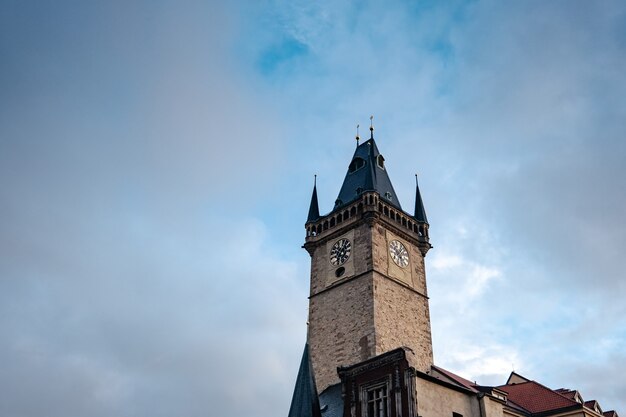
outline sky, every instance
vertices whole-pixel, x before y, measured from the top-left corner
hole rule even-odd
[[[286,416],[305,339],[310,258],[301,247],[314,173],[322,212],[330,212],[354,150],[356,125],[366,126],[374,114],[375,136],[402,206],[409,212],[414,200],[414,174],[418,172],[433,246],[426,260],[436,364],[482,384],[503,384],[512,370],[553,388],[574,388],[603,407],[626,414],[626,220],[626,4],[618,1],[449,1],[161,1],[109,2],[4,0],[0,8],[0,416]]]

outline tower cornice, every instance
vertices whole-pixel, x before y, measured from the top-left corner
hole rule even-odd
[[[358,224],[366,223],[371,227],[379,223],[390,229],[395,233],[419,247],[423,255],[432,247],[429,242],[428,223],[419,221],[413,216],[385,201],[377,191],[363,193],[361,197],[349,204],[335,209],[327,215],[321,216],[318,220],[307,222],[305,226],[306,230],[305,244],[303,246],[311,255],[313,248],[328,240],[341,235]]]

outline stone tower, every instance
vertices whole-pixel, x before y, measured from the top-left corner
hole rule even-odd
[[[320,216],[316,190],[314,186],[306,227],[305,248],[311,256],[311,273],[308,338],[312,363],[319,392],[338,382],[337,367],[351,365],[400,347],[407,347],[414,353],[409,357],[410,365],[423,372],[430,371],[433,361],[429,308],[425,275],[424,258],[430,248],[427,219],[419,190],[416,184],[415,212],[411,215],[403,211],[390,181],[384,159],[376,145],[371,127],[372,137],[357,147],[335,204],[330,213]]]

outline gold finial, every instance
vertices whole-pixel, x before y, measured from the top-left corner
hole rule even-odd
[[[357,123],[356,129],[357,133],[356,134],[356,138],[355,138],[357,143],[357,147],[358,147],[360,138],[359,133],[359,129],[360,125],[358,124]]]
[[[370,118],[370,127],[371,139],[373,139],[373,130],[374,132],[373,123],[373,115],[371,115]]]

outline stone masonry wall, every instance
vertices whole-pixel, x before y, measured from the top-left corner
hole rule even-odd
[[[311,281],[311,296],[309,302],[309,316],[308,341],[318,389],[320,393],[327,387],[338,382],[337,367],[351,365],[374,356],[375,349],[372,280],[371,227],[364,223],[354,227],[351,237],[353,241],[352,253],[349,262],[354,266],[346,269],[353,272],[339,280],[334,279],[334,272],[337,267],[331,265],[328,256],[328,244],[351,232],[338,232],[316,246],[312,256]]]
[[[331,291],[325,292],[310,300],[308,336],[309,345],[318,391],[321,392],[329,386],[339,382],[337,371],[337,366],[345,366],[357,363],[374,356],[375,347],[371,274],[367,274],[335,288]]]
[[[433,358],[428,300],[424,297],[390,279],[375,272],[373,281],[374,287],[374,324],[376,331],[376,355],[401,347],[407,347],[413,350],[414,355],[408,355],[410,365],[423,372],[429,371],[433,363]]]
[[[376,336],[376,355],[401,347],[408,347],[414,351],[414,355],[408,357],[410,365],[423,372],[428,372],[433,362],[433,356],[429,308],[425,276],[424,257],[416,245],[391,233],[383,224],[376,224],[372,231],[373,263],[375,271],[373,278],[374,290],[374,304]],[[388,246],[391,239],[401,240],[409,252],[409,263],[403,275],[397,274],[398,266],[394,264],[389,255]]]
[[[410,364],[420,371],[427,372],[433,362],[430,320],[424,268],[424,259],[418,247],[413,243],[396,235],[381,221],[353,223],[319,240],[311,250],[311,294],[309,302],[309,318],[308,339],[314,371],[319,392],[339,381],[336,367],[352,365],[388,351],[404,346],[414,351],[409,360]],[[345,266],[345,275],[338,278],[334,275],[337,267],[330,264],[328,252],[333,243],[341,237],[349,238],[353,243],[352,253]],[[401,270],[395,264],[390,266],[388,244],[390,239],[400,239],[409,251],[410,265]]]

